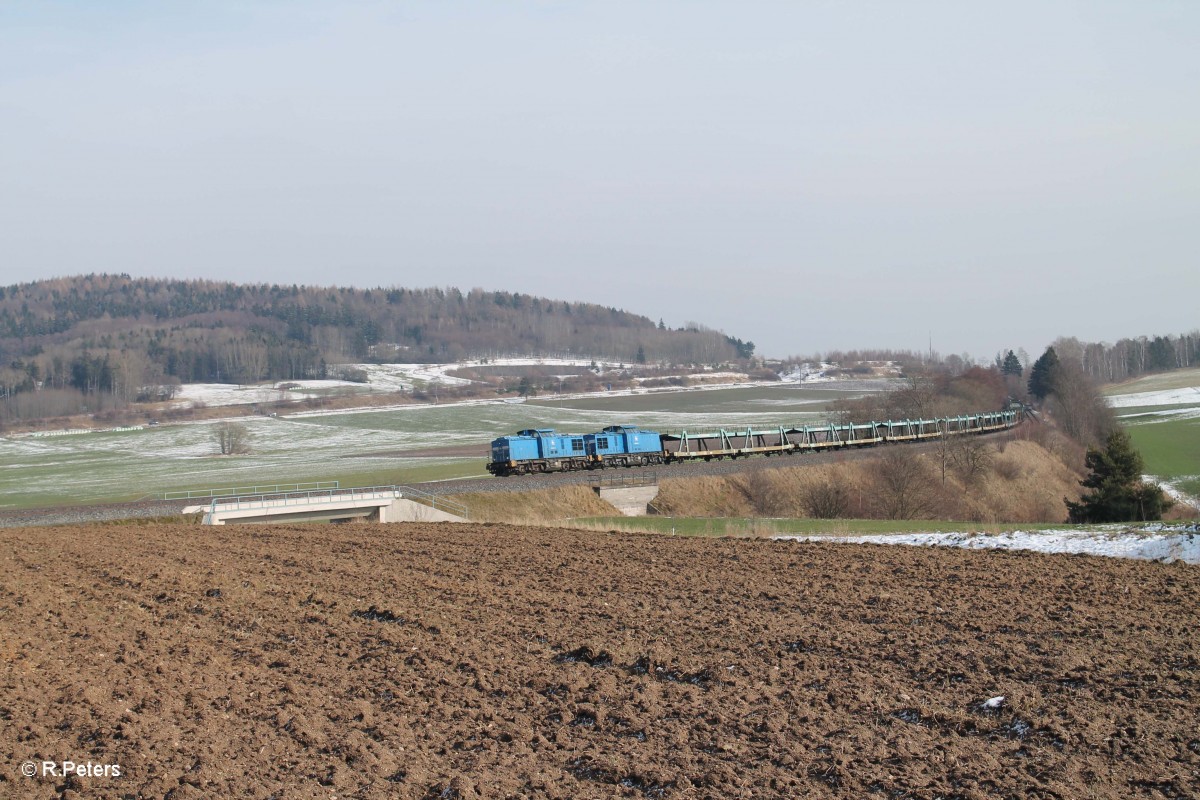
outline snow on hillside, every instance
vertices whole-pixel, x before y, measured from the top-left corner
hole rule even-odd
[[[364,391],[364,384],[337,380],[297,380],[254,385],[214,384],[182,384],[172,404],[176,407],[193,407],[199,404],[211,407],[293,400],[344,392],[350,393]],[[280,388],[286,386],[296,388]]]
[[[411,390],[420,385],[462,386],[473,382],[450,373],[464,369],[498,367],[586,367],[595,369],[598,375],[631,367],[627,363],[587,357],[571,358],[550,358],[516,357],[466,361],[449,364],[338,364],[335,368],[366,373],[366,383],[341,380],[305,380],[277,381],[254,385],[208,384],[183,384],[173,401],[176,407],[203,405],[211,407],[275,402],[341,394],[391,393]],[[781,383],[823,384],[865,391],[877,391],[889,386],[889,382],[863,377],[836,377],[825,374],[836,366],[822,363],[818,369],[805,368],[781,376]],[[686,378],[691,390],[751,385],[750,377],[742,372],[704,370],[696,372],[681,372],[675,377]],[[651,378],[635,377],[636,383],[651,379],[661,381],[672,376],[656,375]],[[668,387],[650,390],[637,387],[632,392],[680,390]],[[624,389],[615,393],[629,394],[632,390]],[[610,391],[598,394],[614,394]]]
[[[199,403],[208,406],[222,406],[294,400],[340,393],[388,393],[413,390],[415,384],[435,384],[447,386],[467,385],[472,381],[448,373],[465,368],[495,366],[590,366],[594,363],[601,371],[620,368],[618,362],[581,358],[574,359],[552,358],[507,358],[446,364],[336,364],[339,369],[363,371],[367,376],[366,383],[337,380],[301,380],[277,381],[254,385],[210,384],[183,384],[174,400],[177,407],[193,406]]]

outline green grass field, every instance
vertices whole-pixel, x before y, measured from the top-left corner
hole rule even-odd
[[[169,491],[337,480],[344,486],[398,484],[484,475],[485,445],[475,458],[431,458],[371,457],[364,454],[377,450],[394,451],[426,446],[430,441],[443,442],[440,436],[400,431],[391,432],[330,424],[319,417],[304,425],[291,419],[258,417],[241,420],[252,435],[250,454],[227,457],[217,455],[213,424],[164,425],[139,431],[83,434],[49,437],[14,437],[0,439],[0,508],[10,509],[57,505],[131,501]]]
[[[1128,433],[1144,459],[1147,471],[1151,474],[1171,480],[1181,490],[1194,496],[1200,496],[1200,417],[1134,424],[1126,426]]]
[[[1200,408],[1200,392],[1196,401],[1124,406],[1116,409],[1119,420],[1125,427],[1144,460],[1146,472],[1169,482],[1177,489],[1195,497],[1200,495],[1200,416],[1195,415]],[[1137,380],[1108,388],[1106,395],[1135,395],[1131,400],[1137,401],[1137,395],[1144,395],[1148,403],[1169,399],[1190,399],[1191,393],[1178,391],[1200,387],[1200,370],[1188,369],[1146,376]],[[1154,398],[1154,393],[1171,393]]]

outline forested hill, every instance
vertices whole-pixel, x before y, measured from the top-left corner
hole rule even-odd
[[[676,331],[643,316],[593,304],[552,300],[517,293],[433,288],[397,288],[359,289],[130,278],[126,275],[90,275],[0,287],[0,394],[40,386],[133,395],[143,386],[164,382],[246,382],[324,376],[328,364],[355,362],[445,362],[506,354],[542,354],[571,353],[622,360],[715,363],[750,355],[754,345],[693,325]]]

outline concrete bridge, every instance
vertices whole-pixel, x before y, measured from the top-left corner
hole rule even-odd
[[[595,478],[591,481],[593,489],[600,498],[612,505],[625,516],[643,516],[648,513],[650,504],[658,496],[659,488],[656,473],[641,473],[631,476]]]
[[[256,493],[213,497],[205,503],[186,506],[183,513],[204,513],[203,524],[210,525],[312,521],[346,522],[360,520],[384,523],[411,521],[467,521],[467,511],[465,507],[408,487],[396,486],[314,489],[301,491]]]

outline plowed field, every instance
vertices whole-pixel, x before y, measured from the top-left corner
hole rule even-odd
[[[365,525],[284,527],[102,526],[0,531],[0,797],[464,798],[497,797],[1179,798],[1200,796],[1200,568],[1102,558],[745,540],[686,539],[492,526]],[[119,778],[43,775],[42,760],[120,766]],[[40,773],[23,777],[26,760]]]

